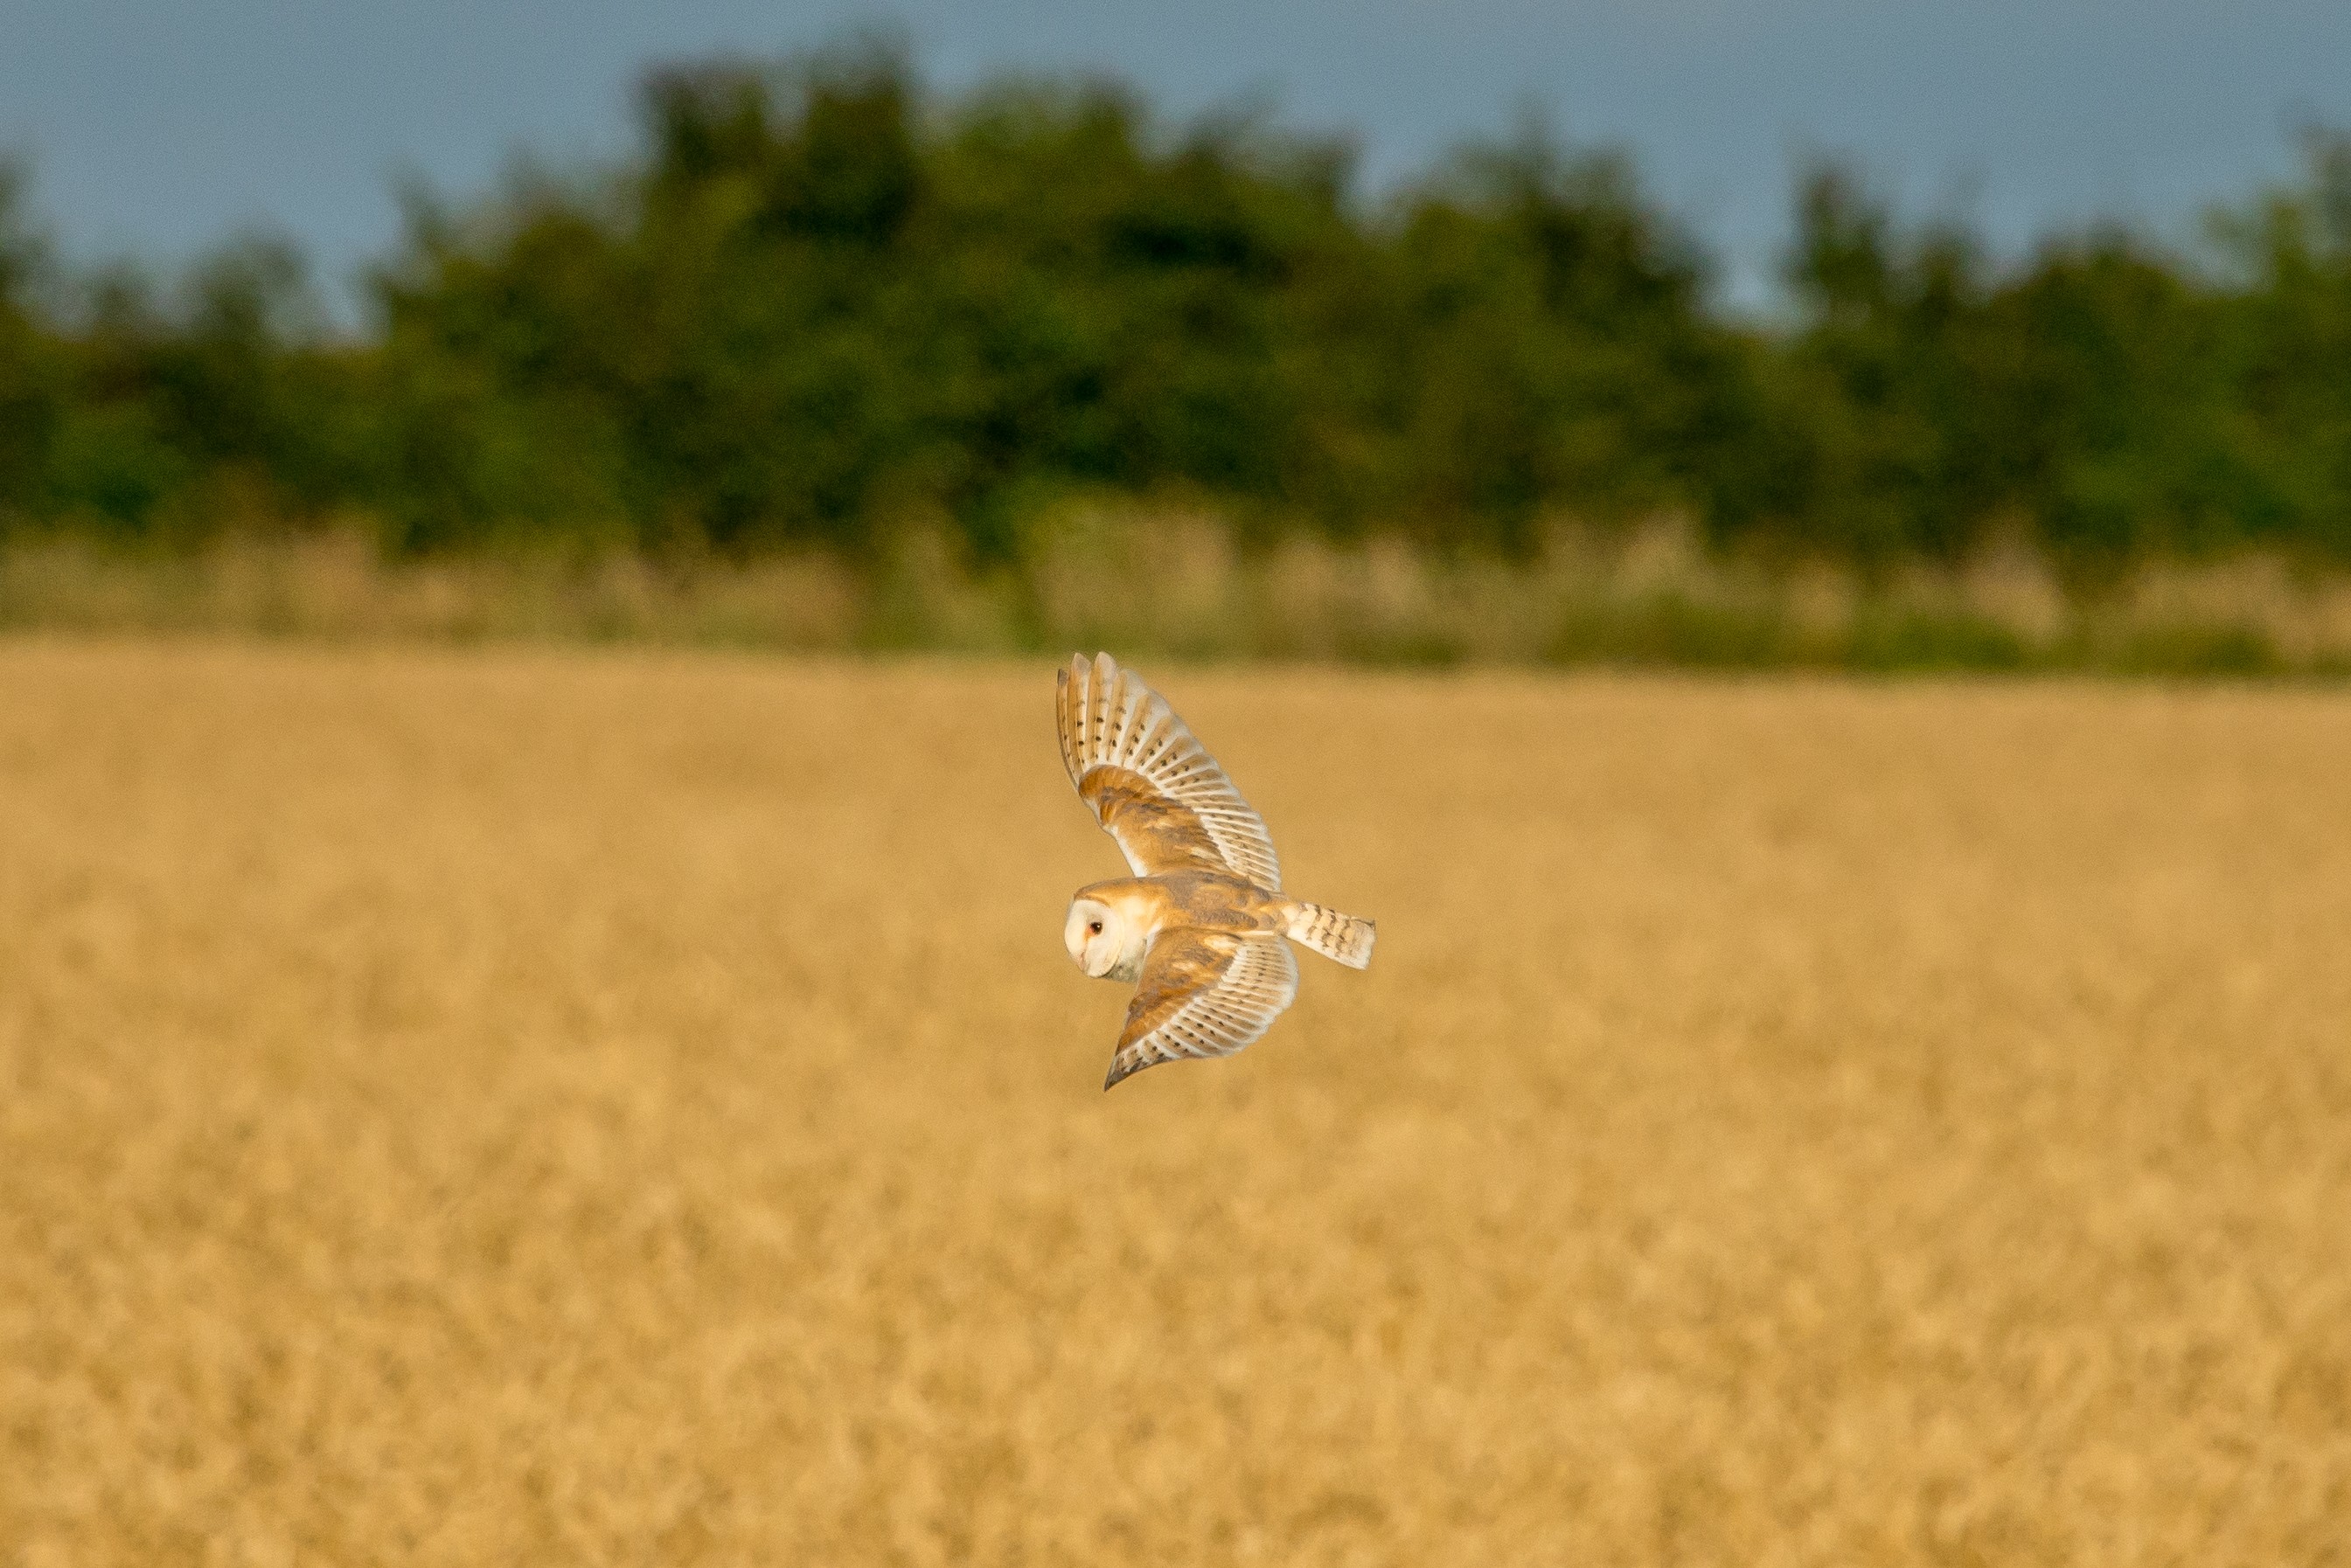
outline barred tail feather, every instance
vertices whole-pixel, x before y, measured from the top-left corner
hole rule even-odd
[[[1294,902],[1286,934],[1290,939],[1344,965],[1360,970],[1368,966],[1375,939],[1374,922],[1308,902]]]

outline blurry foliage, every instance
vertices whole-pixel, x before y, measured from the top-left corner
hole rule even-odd
[[[1528,560],[1557,518],[1605,527],[1665,514],[1690,517],[1719,548],[1881,571],[2021,544],[2093,577],[2145,556],[2204,556],[2249,545],[2305,561],[2351,561],[2351,139],[2310,135],[2307,182],[2217,217],[2209,266],[2116,230],[2067,236],[2002,269],[1958,225],[1905,226],[1846,170],[1815,170],[1799,185],[1790,320],[1758,328],[1709,307],[1707,258],[1646,196],[1622,159],[1569,151],[1539,125],[1460,154],[1376,207],[1352,195],[1348,150],[1230,115],[1171,134],[1115,85],[1009,80],[949,104],[926,99],[892,49],[863,45],[778,66],[722,60],[654,71],[643,87],[641,151],[619,165],[562,179],[527,170],[470,205],[411,192],[405,239],[372,276],[377,329],[360,341],[324,331],[298,256],[278,242],[242,240],[168,288],[131,270],[66,278],[26,219],[17,173],[0,174],[0,526],[174,546],[234,525],[371,518],[392,554],[517,548],[559,555],[755,556],[816,546],[878,564],[905,529],[947,527],[977,567],[1019,560],[1035,521],[1071,497],[1115,493],[1216,508],[1249,541],[1394,534],[1442,554]]]

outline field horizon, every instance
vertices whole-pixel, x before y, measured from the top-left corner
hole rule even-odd
[[[1745,559],[1706,549],[1686,518],[1609,530],[1562,524],[1525,560],[1447,556],[1389,535],[1349,542],[1295,539],[1256,550],[1218,514],[1100,501],[1040,514],[1019,558],[986,565],[958,552],[943,531],[912,523],[873,558],[815,551],[748,558],[507,551],[422,559],[386,557],[361,529],[234,532],[188,550],[101,549],[69,535],[0,543],[0,636],[216,636],[332,643],[625,645],[783,653],[945,654],[999,659],[1108,646],[1162,663],[1332,663],[1382,669],[1494,668],[2273,678],[2336,682],[2351,675],[2351,577],[2256,552],[2206,560],[2144,561],[2108,581],[2073,581],[2022,545],[1867,575],[1833,563]]]
[[[1221,666],[1139,660],[1268,818],[1292,892],[1379,921],[1379,952],[1363,974],[1304,955],[1299,1003],[1248,1052],[1099,1086],[1127,992],[1079,976],[1060,947],[1067,896],[1121,864],[1061,773],[1049,661],[8,635],[0,646],[0,1538],[26,1566],[72,1563],[1700,1563],[2335,1564],[2351,1513],[2351,1066],[2341,1043],[2351,1003],[2351,696],[2323,687]]]

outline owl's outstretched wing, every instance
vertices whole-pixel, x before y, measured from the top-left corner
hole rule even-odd
[[[1151,946],[1105,1083],[1105,1091],[1143,1068],[1178,1058],[1232,1054],[1256,1040],[1295,997],[1299,974],[1285,940],[1272,933],[1242,934],[1180,929],[1164,933]]]
[[[1264,823],[1165,701],[1104,652],[1090,661],[1078,655],[1057,677],[1059,737],[1071,780],[1139,877],[1202,868],[1234,873],[1270,891],[1280,891],[1280,864]]]

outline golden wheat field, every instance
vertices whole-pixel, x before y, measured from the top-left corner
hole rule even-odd
[[[1120,865],[1060,774],[1049,666],[814,663],[619,653],[378,650],[17,640],[0,662],[0,1563],[2342,1564],[2351,1562],[2351,697],[2322,691],[1150,670],[1270,819],[1294,891],[1381,921],[1367,974],[1305,957],[1299,1004],[1249,1052],[1098,1089],[1126,992],[1079,976],[1060,946],[1067,895]]]

